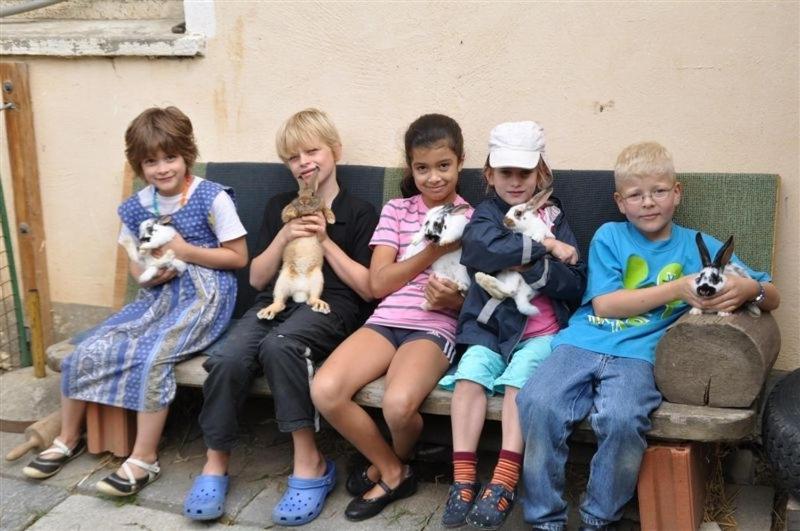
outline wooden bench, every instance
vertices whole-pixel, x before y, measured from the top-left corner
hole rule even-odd
[[[771,272],[779,179],[777,175],[755,174],[679,174],[678,179],[683,183],[685,196],[676,214],[676,222],[725,239],[731,234],[736,234],[736,253],[753,269]],[[760,430],[757,422],[759,400],[746,408],[722,408],[664,402],[652,415],[653,427],[647,436],[654,441],[671,441],[670,451],[687,447],[687,443],[695,444],[725,441],[737,441],[757,436]],[[235,189],[239,215],[248,231],[248,248],[254,250],[265,203],[272,194],[296,188],[290,173],[283,165],[271,163],[210,163],[194,168],[196,173]],[[555,196],[561,200],[584,257],[596,229],[604,222],[623,219],[612,199],[614,188],[612,171],[555,171]],[[378,210],[388,199],[398,196],[402,171],[397,168],[343,165],[338,168],[339,182],[352,193],[373,203]],[[676,516],[667,514],[656,505],[663,502],[672,507],[677,490],[685,487],[686,482],[675,479],[663,484],[652,473],[665,446],[655,446],[646,454],[641,479],[648,477],[646,485],[640,481],[640,502],[665,522]],[[175,366],[178,385],[201,387],[206,375],[202,366],[205,356],[201,355]],[[462,172],[459,193],[474,205],[485,197],[485,186],[480,169],[467,169]],[[115,428],[90,447],[91,452],[110,450],[122,456],[130,449],[122,438],[132,436],[131,430]],[[437,389],[432,392],[420,408],[423,413],[449,416],[451,393]],[[249,269],[236,272],[239,283],[235,318],[251,306],[257,293],[248,284]],[[362,389],[355,398],[360,405],[380,408],[383,395],[382,377]],[[96,415],[100,426],[103,415],[108,415],[108,425],[129,427],[123,412],[91,407],[89,415]],[[49,347],[48,357],[51,367],[60,365],[60,360],[74,348],[68,341]],[[501,419],[502,396],[489,398],[487,419]],[[676,465],[684,476],[697,475],[696,459],[684,459]],[[270,395],[266,378],[256,379],[251,392],[256,395]],[[681,509],[680,518],[697,521],[696,502]],[[124,281],[117,286],[117,300],[122,300],[132,283]],[[654,499],[653,492],[672,493]],[[643,518],[643,529],[653,526]],[[702,492],[695,491],[689,494],[696,499]],[[590,430],[585,421],[579,429]]]

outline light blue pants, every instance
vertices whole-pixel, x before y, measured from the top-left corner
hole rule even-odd
[[[567,440],[575,425],[587,416],[598,440],[598,449],[591,462],[589,479],[580,510],[582,520],[589,525],[602,526],[620,520],[624,506],[635,492],[642,456],[647,446],[645,435],[651,426],[649,416],[660,404],[662,398],[655,385],[652,365],[643,360],[605,355],[567,345],[560,345],[542,363],[518,394],[517,401],[525,445],[523,476],[524,486],[523,508],[525,521],[544,529],[561,530],[566,528],[567,504],[563,497],[565,479],[564,474],[568,451]]]

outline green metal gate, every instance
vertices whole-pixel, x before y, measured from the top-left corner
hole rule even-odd
[[[31,366],[31,359],[24,322],[23,311],[13,252],[13,247],[4,194],[0,179],[0,224],[2,224],[2,239],[0,239],[0,366]]]

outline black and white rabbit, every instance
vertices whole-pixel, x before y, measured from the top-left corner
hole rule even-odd
[[[434,207],[429,210],[421,227],[412,239],[410,244],[405,250],[402,260],[406,260],[419,253],[429,244],[442,246],[460,240],[468,221],[464,213],[470,208],[468,204],[456,205],[450,203]],[[461,248],[439,257],[431,266],[432,271],[439,277],[446,278],[453,281],[462,293],[466,293],[471,281],[465,266],[460,264]],[[426,310],[430,309],[425,301],[421,307]]]
[[[139,283],[146,283],[156,276],[160,269],[170,268],[174,269],[180,274],[186,270],[187,264],[176,258],[173,250],[167,250],[158,258],[152,255],[153,250],[159,248],[170,241],[177,232],[171,225],[171,216],[162,216],[158,218],[150,218],[142,222],[139,227],[139,243],[138,247],[130,236],[124,239],[122,244],[131,260],[141,265],[144,269],[137,279]]]
[[[712,261],[708,250],[701,235],[698,231],[695,238],[703,267],[694,281],[694,289],[697,295],[705,298],[714,296],[725,286],[725,275],[735,275],[745,278],[751,278],[745,269],[738,265],[729,262],[734,252],[733,235],[728,239],[719,250]],[[693,307],[689,313],[693,315],[698,315],[704,313],[716,313],[721,316],[730,316],[730,312],[715,312]],[[755,303],[747,303],[747,308],[750,313],[756,316],[762,314],[760,309]]]
[[[481,272],[476,273],[475,280],[489,295],[496,299],[513,298],[520,313],[530,316],[538,315],[539,311],[530,301],[538,294],[525,280],[519,272],[509,270],[505,270],[494,276]],[[540,191],[527,202],[511,207],[505,216],[503,221],[506,226],[515,232],[521,233],[540,243],[547,237],[554,237],[548,226],[538,215],[538,210],[546,204],[552,192],[552,189]]]

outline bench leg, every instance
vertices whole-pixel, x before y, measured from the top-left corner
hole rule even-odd
[[[136,435],[136,411],[95,403],[88,403],[86,413],[87,447],[89,453],[96,454],[108,451],[119,457],[125,457],[131,454]]]
[[[641,465],[638,483],[638,500],[641,531],[653,531],[669,529],[684,530],[697,530],[702,522],[706,492],[706,481],[708,477],[707,445],[700,443],[653,443],[646,451]]]

